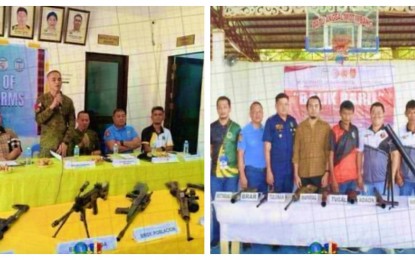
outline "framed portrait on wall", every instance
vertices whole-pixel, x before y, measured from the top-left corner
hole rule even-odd
[[[4,6],[0,6],[0,36],[4,36],[5,26],[5,11],[6,7]]]
[[[66,26],[65,37],[64,42],[74,44],[85,45],[87,37],[89,21],[90,12],[88,11],[70,8],[69,7],[67,14],[67,21]]]
[[[10,9],[9,33],[9,37],[33,39],[34,32],[35,10],[35,6],[11,6]]]
[[[44,41],[57,42],[61,42],[62,38],[63,25],[65,9],[64,7],[41,7],[41,16],[39,32],[39,40]]]

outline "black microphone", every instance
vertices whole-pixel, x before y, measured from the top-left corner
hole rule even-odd
[[[89,181],[86,181],[82,186],[80,189],[80,192],[83,192],[89,185]]]

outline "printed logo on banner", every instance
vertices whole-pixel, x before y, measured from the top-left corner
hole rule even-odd
[[[0,254],[14,254],[14,251],[11,250],[9,251],[0,252]]]
[[[23,59],[19,58],[18,58],[16,59],[15,60],[15,70],[18,72],[22,72],[25,68],[25,64]]]
[[[176,221],[169,221],[171,222],[166,222],[161,224],[135,229],[133,233],[134,239],[139,243],[145,242],[165,237],[174,235],[179,233],[179,229],[177,225]]]
[[[0,103],[1,107],[1,112],[3,119],[3,124],[15,131],[19,138],[33,138],[37,137],[37,122],[34,120],[35,116],[34,103],[37,97],[38,78],[38,72],[45,69],[44,65],[47,61],[44,57],[40,57],[41,50],[27,47],[23,45],[11,44],[0,48],[0,71],[1,99]]]
[[[6,71],[8,68],[8,60],[6,58],[2,57],[0,59],[0,71]]]
[[[82,240],[71,241],[63,243],[58,244],[57,249],[57,254],[100,254],[104,251],[115,250],[117,246],[116,236],[105,236],[107,237],[102,237],[90,238]]]

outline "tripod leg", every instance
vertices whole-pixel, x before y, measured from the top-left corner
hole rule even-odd
[[[187,241],[189,241],[193,240],[193,237],[191,237],[190,232],[190,230],[189,221],[186,221],[186,225],[187,235]]]
[[[81,216],[81,220],[84,224],[85,230],[88,238],[90,238],[88,227],[86,216],[85,209],[83,208],[80,212]]]
[[[391,195],[391,207],[389,208],[393,208],[394,206],[394,181],[392,176],[392,172],[391,170],[390,177],[390,188],[389,188]]]
[[[56,238],[57,234],[59,233],[61,229],[64,225],[70,216],[73,211],[73,209],[72,209],[62,217],[59,219],[54,221],[52,225],[53,227],[59,224],[60,222],[60,226],[59,227],[53,236],[53,238]]]

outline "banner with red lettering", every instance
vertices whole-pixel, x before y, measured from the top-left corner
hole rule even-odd
[[[285,66],[284,71],[285,92],[290,98],[290,114],[300,122],[307,117],[306,102],[309,97],[315,95],[319,96],[322,102],[321,118],[333,125],[340,120],[339,109],[341,102],[345,100],[349,100],[353,102],[355,106],[355,114],[353,122],[357,127],[369,127],[371,123],[370,118],[370,106],[375,102],[380,101],[385,107],[385,123],[393,125],[395,94],[393,80],[393,67],[388,65],[341,66],[334,65],[332,66]]]

